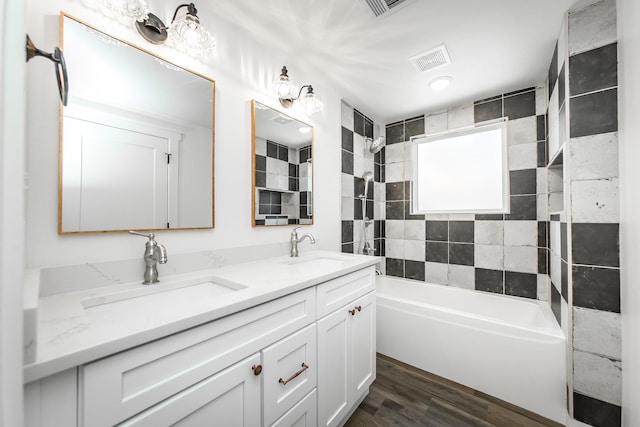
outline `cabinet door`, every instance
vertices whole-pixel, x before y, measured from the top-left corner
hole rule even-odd
[[[364,395],[375,378],[376,367],[375,363],[376,335],[376,315],[375,292],[371,292],[355,301],[352,308],[356,310],[351,325],[350,341],[352,354],[351,377],[352,404]]]
[[[328,426],[336,426],[347,414],[349,410],[349,382],[348,377],[351,364],[351,345],[349,341],[350,325],[352,318],[346,306],[318,321],[318,425],[323,427]]]
[[[263,425],[270,425],[316,387],[317,358],[317,350],[316,325],[312,324],[301,330],[263,350],[262,357],[264,370],[263,375]]]
[[[260,355],[256,354],[183,391],[119,425],[122,426],[146,426],[153,427],[164,426],[199,427],[207,425],[216,425],[228,427],[254,427],[261,424],[260,410],[261,406],[261,396],[260,377],[255,375],[252,366],[260,364]]]

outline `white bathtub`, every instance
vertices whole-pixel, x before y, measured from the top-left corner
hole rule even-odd
[[[444,286],[380,275],[377,279],[377,352],[488,394],[563,424],[566,420],[566,380],[565,339],[547,303]]]

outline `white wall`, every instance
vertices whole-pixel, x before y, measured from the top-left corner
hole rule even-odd
[[[640,331],[640,266],[637,262],[640,258],[640,201],[638,185],[640,181],[640,169],[637,164],[640,157],[640,122],[637,117],[640,110],[640,83],[637,78],[640,73],[640,28],[637,23],[640,16],[640,3],[636,0],[617,0],[618,16],[620,78],[619,82],[620,178],[621,210],[621,291],[623,383],[623,426],[635,426],[640,418]]]
[[[283,63],[289,68],[291,78],[300,84],[311,83],[325,104],[324,111],[309,118],[298,116],[302,121],[311,121],[315,127],[314,156],[315,185],[314,198],[314,225],[307,228],[316,236],[317,248],[339,250],[340,244],[340,98],[325,81],[319,69],[317,75],[303,75],[296,70],[305,68],[292,57],[284,57],[275,47],[259,45],[257,41],[248,39],[241,27],[226,21],[224,17],[199,13],[200,19],[216,37],[218,45],[213,63],[207,66],[171,51],[163,46],[153,46],[145,42],[132,27],[115,24],[74,0],[31,0],[28,11],[27,29],[35,43],[45,51],[59,45],[59,12],[64,11],[98,28],[211,78],[216,81],[215,164],[215,229],[202,231],[173,231],[157,233],[157,239],[167,247],[169,254],[230,247],[285,242],[289,239],[290,227],[251,228],[251,99],[255,98],[272,107],[280,108],[276,100],[267,95],[268,88],[278,75]],[[122,233],[57,235],[58,189],[58,125],[57,90],[51,64],[43,63],[30,65],[28,72],[28,132],[27,267],[41,267],[140,257],[144,243],[139,239]],[[166,10],[154,11],[162,17],[170,15],[176,4],[165,2]]]
[[[0,333],[0,426],[17,427],[22,426],[22,285],[22,279],[24,260],[24,209],[23,184],[24,162],[24,96],[25,42],[24,15],[25,7],[22,1],[0,0],[0,324],[1,328]]]

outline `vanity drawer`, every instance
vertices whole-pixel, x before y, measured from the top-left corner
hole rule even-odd
[[[263,350],[263,408],[264,425],[270,425],[316,387],[317,379],[317,329],[315,323]]]
[[[317,318],[319,319],[331,313],[359,297],[375,289],[375,268],[372,266],[332,280],[317,286]]]
[[[85,365],[80,368],[80,402],[82,425],[94,427],[114,425],[179,392],[302,328],[315,320],[315,290],[310,288],[238,313]]]

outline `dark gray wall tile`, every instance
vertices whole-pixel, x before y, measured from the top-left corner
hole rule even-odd
[[[504,294],[504,272],[501,270],[495,270],[475,268],[475,290],[484,291],[501,294]]]
[[[546,125],[546,115],[538,115],[536,118],[537,140],[538,141],[545,141],[546,139],[547,134]]]
[[[405,197],[404,192],[405,186],[403,182],[396,182],[392,183],[386,183],[385,187],[386,201],[404,201]]]
[[[266,172],[266,157],[261,155],[256,154],[255,157],[255,170],[257,171],[261,171]]]
[[[535,195],[537,190],[536,169],[527,169],[523,170],[509,171],[510,179],[510,195]]]
[[[513,120],[521,118],[535,115],[535,109],[536,105],[535,100],[535,90],[510,96],[505,96],[503,100],[504,106],[504,116],[509,117],[509,120]]]
[[[256,171],[255,172],[255,186],[258,187],[266,187],[266,172]]]
[[[477,123],[489,120],[491,120],[503,117],[502,99],[501,97],[495,100],[487,102],[477,103],[474,104],[474,123]]]
[[[620,406],[606,402],[574,392],[573,394],[574,404],[574,419],[595,427],[620,427],[622,424],[622,412]]]
[[[570,95],[573,96],[617,86],[617,43],[613,43],[605,46],[574,55],[569,58],[569,71]]]
[[[568,254],[567,244],[568,238],[567,223],[565,222],[561,222],[560,225],[560,249],[561,259],[568,261]]]
[[[379,239],[375,239],[374,242],[375,255],[384,257],[385,255],[385,239],[381,238]]]
[[[538,142],[537,145],[537,166],[540,167],[544,167],[546,166],[548,162],[547,155],[547,151],[548,145],[544,142]]]
[[[575,305],[582,307],[613,312],[620,313],[620,271],[616,268],[602,268],[582,266],[573,266],[572,271],[573,301]]]
[[[353,243],[347,243],[341,245],[341,252],[344,253],[354,253],[353,248]]]
[[[474,265],[474,244],[453,243],[449,243],[449,263],[452,264],[472,266]]]
[[[342,154],[341,159],[342,164],[341,171],[346,174],[353,175],[353,164],[354,160],[353,157],[353,153],[347,152],[349,151],[342,150]]]
[[[405,219],[410,220],[424,220],[425,216],[421,214],[411,214],[411,202],[409,201],[405,201],[405,209],[404,207],[405,213]],[[406,198],[406,194],[405,192],[405,196]]]
[[[354,109],[354,132],[360,135],[364,136],[365,132],[365,120],[364,115],[361,114],[361,113]]]
[[[391,258],[386,258],[386,275],[394,276],[399,277],[404,277],[404,260]]]
[[[387,144],[401,143],[405,141],[404,126],[404,122],[400,122],[392,125],[387,125],[386,130],[386,140]]]
[[[517,296],[536,299],[537,295],[537,275],[534,274],[506,271],[505,274],[505,294],[508,295]]]
[[[353,131],[350,130],[344,127],[342,127],[342,138],[341,136],[342,149],[351,152],[353,152]]]
[[[561,294],[564,299],[567,303],[569,299],[568,294],[568,264],[563,259],[561,262]]]
[[[572,263],[577,264],[617,267],[619,266],[619,224],[615,223],[574,223],[572,226]]]
[[[353,242],[353,221],[349,220],[345,220],[341,221],[341,237],[342,243],[346,243]]]
[[[386,203],[386,220],[402,220],[405,218],[404,211],[404,201],[391,201]]]
[[[537,220],[536,195],[525,195],[523,196],[510,196],[510,214],[505,215],[505,219],[510,220]]]
[[[426,261],[444,263],[448,263],[448,243],[444,242],[436,242],[426,241]]]
[[[538,273],[541,274],[548,274],[549,272],[548,254],[548,250],[545,248],[538,248]]]
[[[558,324],[562,327],[561,316],[561,295],[553,284],[549,287],[551,287],[551,308],[554,315]]]
[[[564,105],[566,96],[566,86],[565,81],[566,83],[565,68],[565,64],[563,64],[561,68],[560,72],[558,76],[558,105],[562,107]]]
[[[405,278],[423,281],[425,281],[425,262],[416,261],[410,260],[405,260]]]
[[[449,242],[470,243],[474,243],[474,221],[449,221]]]
[[[603,91],[591,93],[586,95],[578,96],[570,99],[571,109],[570,132],[571,138],[604,133],[618,131],[617,91],[616,88]]]
[[[476,214],[475,216],[475,220],[485,220],[492,221],[501,220],[505,219],[503,214]]]
[[[405,121],[405,140],[409,140],[412,136],[421,135],[425,133],[425,123],[423,115],[422,117],[416,119],[410,120]]]
[[[428,220],[426,223],[426,240],[437,241],[448,241],[448,221],[432,221]]]
[[[359,199],[353,199],[354,207],[354,218],[355,220],[359,220],[363,219],[362,208],[362,201]]]
[[[369,138],[373,138],[373,122],[369,119],[365,117],[364,130],[364,136]]]
[[[556,43],[548,72],[549,98],[550,98],[557,81],[558,75],[558,45],[556,41]]]
[[[538,221],[538,247],[544,248],[548,248],[549,246],[549,223],[545,221]]]

